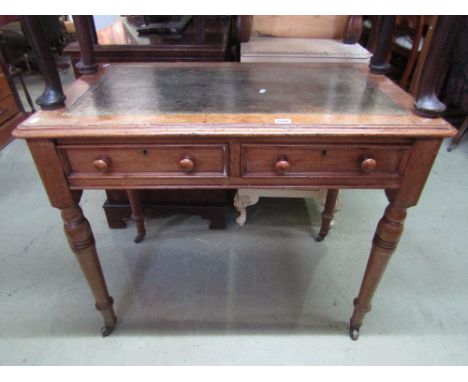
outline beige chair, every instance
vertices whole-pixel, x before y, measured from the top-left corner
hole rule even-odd
[[[244,21],[250,24],[250,34],[246,32],[241,45],[240,58],[241,62],[289,62],[356,63],[369,64],[371,53],[357,43],[362,30],[362,18],[358,16],[254,16],[249,20]]]
[[[368,65],[372,54],[357,43],[362,31],[362,18],[358,16],[242,16],[238,18],[237,28],[238,38],[241,42],[240,49],[240,62],[289,62],[312,63],[351,63]],[[266,197],[313,198],[324,208],[326,197],[326,190],[308,191],[294,190],[248,189],[239,189],[236,194],[234,204],[239,213],[237,223],[242,226],[245,224],[247,216],[247,207],[256,204],[260,197]],[[338,211],[340,204],[340,199],[335,206]]]

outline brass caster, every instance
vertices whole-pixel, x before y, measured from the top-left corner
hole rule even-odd
[[[352,340],[355,341],[359,338],[359,328],[356,328],[350,327],[349,331],[349,335]]]
[[[102,336],[102,337],[106,337],[110,335],[113,331],[114,330],[114,326],[108,326],[106,325],[102,327],[100,331]]]
[[[139,243],[143,241],[146,235],[146,233],[142,234],[138,234],[135,238],[134,241],[135,243]]]
[[[316,242],[320,242],[323,241],[326,236],[326,234],[322,234],[320,233],[316,236],[315,240]]]

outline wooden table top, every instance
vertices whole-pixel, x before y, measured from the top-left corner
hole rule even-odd
[[[103,136],[156,136],[201,135],[205,136],[232,135],[247,136],[275,135],[324,136],[389,135],[403,137],[440,137],[453,135],[454,129],[442,119],[427,119],[415,115],[412,110],[414,99],[384,76],[371,75],[365,65],[315,64],[175,63],[148,63],[144,64],[102,64],[97,74],[82,76],[66,89],[67,100],[65,108],[53,111],[40,111],[21,124],[15,133],[17,137],[33,138]]]

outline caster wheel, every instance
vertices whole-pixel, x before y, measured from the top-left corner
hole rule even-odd
[[[100,331],[102,336],[102,337],[106,337],[110,335],[113,331],[114,330],[114,326],[103,326]]]
[[[316,242],[320,242],[323,241],[326,235],[322,234],[318,234],[315,239]]]
[[[134,240],[135,243],[139,243],[143,241],[145,237],[146,234],[140,234],[136,236]]]
[[[450,152],[454,149],[456,145],[452,145],[454,144],[450,145],[447,149],[448,152]]]
[[[349,331],[349,335],[352,340],[355,341],[359,338],[359,330],[358,328],[354,328],[350,327]]]

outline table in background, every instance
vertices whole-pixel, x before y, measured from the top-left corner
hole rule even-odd
[[[149,62],[172,61],[228,61],[231,54],[230,49],[230,36],[231,20],[230,16],[204,16],[204,29],[202,39],[198,39],[194,20],[191,21],[184,32],[178,35],[164,34],[139,35],[135,24],[123,17],[119,17],[115,23],[110,26],[96,32],[97,41],[94,45],[95,60],[100,63],[113,62]],[[78,71],[76,65],[80,58],[80,48],[78,42],[73,42],[65,48],[64,52],[70,55],[76,77],[78,77]]]

